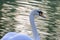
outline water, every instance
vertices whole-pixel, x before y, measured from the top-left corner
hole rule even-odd
[[[40,1],[38,0],[37,2],[36,0],[17,0],[16,3],[18,6],[12,6],[9,4],[8,6],[7,4],[2,5],[4,6],[4,9],[1,10],[5,12],[4,15],[3,15],[4,17],[1,18],[4,19],[5,21],[2,20],[3,22],[2,23],[4,23],[6,21],[5,26],[4,27],[6,27],[6,29],[0,29],[0,30],[3,30],[3,32],[0,33],[3,34],[4,32],[6,32],[6,31],[9,32],[11,29],[13,29],[12,26],[8,26],[13,24],[13,26],[15,27],[14,29],[15,29],[15,32],[24,33],[24,34],[27,34],[30,35],[31,37],[34,38],[32,37],[32,29],[31,29],[31,26],[29,21],[29,15],[31,14],[29,12],[34,9],[39,9],[44,12],[44,14],[46,16],[46,18],[38,17],[35,18],[35,22],[37,26],[37,29],[40,37],[41,37],[41,40],[59,40],[60,36],[59,34],[60,34],[60,30],[59,30],[60,29],[59,25],[60,26],[60,18],[59,18],[60,17],[60,14],[59,13],[60,13],[60,2],[57,0],[54,1],[53,0],[41,0]],[[9,14],[9,11],[11,8],[15,8],[16,10],[15,12],[13,12],[13,14],[12,13]],[[14,20],[11,19],[12,17],[11,18],[8,17],[7,16],[14,15],[15,17],[13,17],[14,18]],[[17,24],[16,25],[14,20],[16,20],[17,21]],[[8,11],[8,13],[6,17],[6,14],[5,14]],[[14,4],[14,2],[10,4]],[[9,22],[7,22],[8,20]],[[6,24],[6,23],[8,23]],[[9,3],[9,2],[8,2]],[[11,20],[10,19],[11,19]],[[9,24],[9,25],[8,24]],[[15,25],[14,24],[15,24]],[[10,27],[11,27],[11,28]],[[10,29],[9,29],[10,28]]]

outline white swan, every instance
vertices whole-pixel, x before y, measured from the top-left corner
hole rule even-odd
[[[37,9],[35,9],[31,11],[30,14],[29,19],[30,17],[30,21],[32,28],[33,36],[34,38],[33,39],[28,36],[28,35],[23,34],[19,33],[21,34],[14,32],[9,32],[4,36],[0,39],[3,40],[40,40],[39,34],[38,34],[36,26],[34,22],[34,16],[36,15],[41,16],[45,18],[43,15],[43,12]]]

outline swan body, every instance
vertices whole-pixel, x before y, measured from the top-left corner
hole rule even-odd
[[[14,32],[9,32],[2,37],[1,40],[40,40],[39,34],[38,34],[36,26],[34,22],[34,18],[36,17],[33,16],[38,15],[39,17],[39,15],[43,17],[45,16],[42,15],[42,11],[38,10],[39,9],[35,9],[31,11],[30,14],[29,19],[30,17],[30,21],[32,28],[33,36],[34,38],[33,39],[27,35]]]

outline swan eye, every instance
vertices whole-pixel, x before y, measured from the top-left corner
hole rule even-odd
[[[39,16],[43,16],[43,12],[42,11],[38,11],[39,15]]]
[[[40,11],[39,16],[43,16],[43,13],[41,12]]]
[[[42,11],[38,11],[39,15],[40,16],[44,18],[46,18],[43,14],[43,12]]]

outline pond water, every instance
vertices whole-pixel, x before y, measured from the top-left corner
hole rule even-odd
[[[0,36],[2,36],[4,33],[7,33],[7,32],[11,31],[11,30],[14,31],[13,29],[15,29],[15,32],[18,32],[18,33],[24,33],[24,34],[27,34],[33,38],[33,32],[32,32],[32,28],[29,20],[30,11],[34,9],[40,9],[41,11],[43,11],[44,15],[46,16],[46,18],[43,18],[38,16],[38,17],[37,16],[35,17],[35,23],[37,27],[36,27],[40,37],[40,36],[41,40],[60,40],[59,38],[60,38],[60,27],[59,26],[60,26],[60,1],[58,0],[53,1],[53,0],[16,0],[16,2],[14,3],[14,2],[9,2],[10,0],[4,3],[4,2],[1,2],[2,3],[0,8],[2,12],[5,13],[3,14],[1,13],[3,17],[1,17],[2,20],[1,20],[1,24],[5,24],[3,26],[1,26],[2,28],[0,30],[2,30]],[[16,5],[14,6],[15,3],[17,4],[17,6]],[[16,11],[14,12],[14,9],[16,9]],[[5,29],[3,29],[3,27],[5,27]],[[15,22],[14,20],[16,20]],[[15,27],[13,28],[13,26]],[[4,6],[2,7],[2,6]],[[11,12],[11,11],[13,11]],[[15,19],[13,20],[13,19]],[[17,23],[16,22],[17,21]],[[13,10],[12,10],[13,9]],[[13,14],[12,14],[13,13]],[[14,17],[13,16],[14,16]],[[16,24],[15,24],[16,23]],[[14,24],[15,24],[15,25]]]

